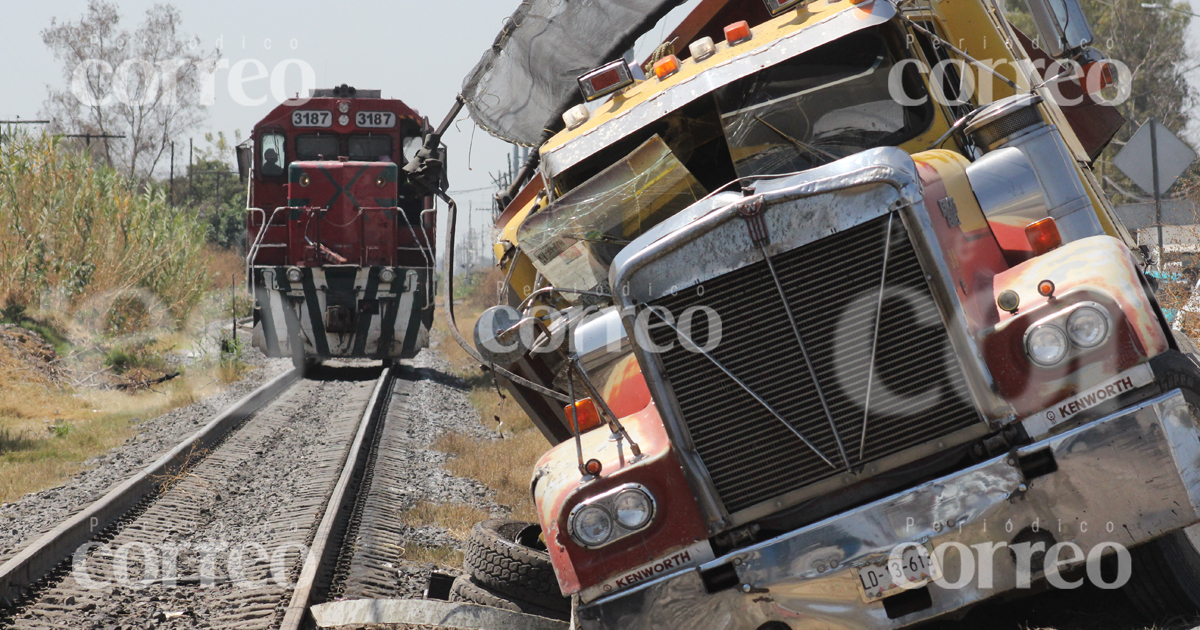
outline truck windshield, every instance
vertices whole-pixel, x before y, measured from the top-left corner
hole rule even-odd
[[[623,159],[563,196],[549,208],[527,218],[518,230],[518,239],[538,269],[553,285],[564,288],[608,292],[608,270],[615,256],[625,245],[651,227],[689,206],[706,195],[705,189],[656,134]]]
[[[864,31],[844,37],[716,90],[716,100],[729,149],[739,176],[796,172],[810,168],[874,147],[900,144],[926,130],[933,111],[926,105],[905,107],[889,92],[889,79],[895,62],[883,38],[877,31]],[[910,76],[897,84],[912,93]]]

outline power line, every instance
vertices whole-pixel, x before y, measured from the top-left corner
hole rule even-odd
[[[496,190],[496,188],[493,184],[493,186],[489,186],[472,189],[467,189],[450,191],[446,194],[460,194],[492,190]]]

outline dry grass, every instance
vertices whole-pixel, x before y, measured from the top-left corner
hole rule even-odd
[[[449,434],[437,441],[433,448],[455,456],[445,464],[447,469],[455,475],[475,479],[483,483],[496,492],[496,502],[512,511],[510,517],[521,520],[537,521],[536,514],[529,490],[529,485],[535,464],[548,448],[545,438],[535,428],[514,434],[506,439],[494,441],[483,441],[461,434]]]
[[[451,535],[460,540],[465,540],[475,524],[490,517],[487,512],[472,506],[463,504],[439,504],[423,500],[404,513],[401,517],[406,524],[416,527],[431,525],[439,526],[447,530]]]
[[[137,391],[100,390],[70,387],[69,379],[55,380],[47,370],[31,369],[29,357],[17,355],[11,347],[0,343],[0,503],[9,502],[28,493],[59,485],[82,470],[87,460],[125,442],[137,433],[135,418],[151,418],[220,391],[223,381],[246,370],[241,363],[224,366],[219,361],[194,366],[178,378]],[[166,335],[158,340],[145,343],[144,351],[156,355],[190,343],[183,335]],[[87,367],[75,371],[91,373],[102,369],[102,357],[94,356],[85,361]],[[134,366],[127,370],[124,377],[135,376],[142,368]],[[107,377],[100,375],[93,382],[103,381]],[[158,375],[146,370],[148,376]]]
[[[506,437],[500,440],[483,440],[464,434],[448,434],[438,440],[434,448],[454,456],[446,463],[446,468],[455,475],[478,480],[496,492],[496,502],[511,511],[510,518],[537,521],[536,514],[528,485],[536,462],[549,448],[548,443],[517,404],[509,396],[502,399],[498,396],[492,378],[451,338],[445,317],[437,317],[434,324],[435,346],[451,364],[450,372],[465,381],[470,388],[469,399],[480,414],[480,420],[488,429],[501,431]],[[476,320],[481,312],[495,303],[495,285],[504,278],[497,270],[478,275],[470,284],[456,280],[456,285],[472,288],[456,305],[457,324],[460,332],[469,340]]]
[[[206,260],[206,265],[211,278],[211,285],[215,289],[227,292],[231,285],[242,286],[245,280],[246,272],[246,259],[239,253],[233,250],[223,249],[210,244],[204,248],[204,256]]]
[[[431,547],[416,545],[411,545],[404,547],[400,558],[405,561],[420,564],[429,564],[448,569],[461,570],[463,563],[463,553],[451,547]]]
[[[130,299],[143,304],[145,294],[153,295],[153,309],[161,308],[178,320],[185,318],[207,289],[203,249],[207,227],[194,213],[169,206],[163,190],[142,190],[115,171],[96,165],[84,154],[66,150],[48,135],[32,136],[17,134],[0,145],[0,278],[0,302],[30,305],[52,301],[64,312],[107,311],[113,299]],[[114,324],[102,314],[98,326]]]
[[[0,375],[0,503],[12,501],[28,493],[59,485],[82,470],[87,459],[122,444],[137,433],[135,418],[150,418],[195,401],[220,390],[211,370],[197,370],[181,378],[140,392],[128,393],[112,390],[76,392],[68,389],[36,384],[26,384]]]

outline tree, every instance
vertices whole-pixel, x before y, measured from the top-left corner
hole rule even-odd
[[[1154,118],[1175,133],[1182,135],[1190,119],[1196,95],[1185,74],[1194,67],[1186,36],[1190,20],[1186,3],[1177,7],[1165,0],[1161,9],[1148,9],[1142,6],[1142,0],[1080,0],[1094,35],[1093,45],[1112,59],[1120,61],[1128,67],[1128,76],[1118,77],[1118,81],[1129,86],[1129,98],[1117,107],[1129,121],[1119,132],[1098,160],[1106,189],[1120,201],[1125,197],[1119,190],[1138,191],[1133,183],[1107,164],[1147,119]],[[1032,37],[1038,33],[1023,1],[1009,5],[1006,16],[1013,24]],[[1109,88],[1104,94],[1115,97],[1116,88]]]
[[[125,138],[87,142],[93,155],[109,166],[140,180],[151,176],[169,148],[171,139],[201,123],[205,115],[200,99],[200,88],[205,72],[211,73],[219,53],[215,51],[206,56],[198,53],[199,39],[181,33],[182,14],[170,5],[155,5],[146,11],[144,22],[132,33],[120,28],[121,17],[116,5],[100,0],[90,0],[85,14],[76,22],[58,22],[57,17],[42,33],[42,39],[62,64],[67,87],[61,90],[50,89],[43,110],[53,120],[52,133],[121,135]]]
[[[240,180],[235,167],[234,147],[242,140],[240,131],[235,130],[232,142],[223,132],[204,134],[208,147],[197,147],[195,161],[189,166],[187,175],[175,182],[176,199],[187,199],[186,203],[197,211],[199,215],[209,225],[208,240],[219,247],[244,251],[246,235],[246,182]],[[180,195],[181,190],[187,194]]]

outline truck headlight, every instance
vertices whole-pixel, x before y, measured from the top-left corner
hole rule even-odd
[[[1067,323],[1067,332],[1072,342],[1081,348],[1091,348],[1097,346],[1106,338],[1109,326],[1108,317],[1098,309],[1088,306],[1084,306],[1075,310],[1070,316]]]
[[[645,486],[635,483],[626,483],[583,501],[573,508],[568,519],[568,530],[573,539],[582,546],[593,549],[607,545],[642,531],[649,527],[656,515],[656,500]]]
[[[1068,347],[1068,341],[1066,333],[1056,326],[1044,324],[1035,327],[1029,332],[1026,338],[1026,344],[1027,354],[1034,363],[1043,366],[1051,366],[1060,362],[1066,355]]]
[[[582,543],[587,546],[598,546],[608,541],[613,529],[613,522],[611,517],[604,508],[594,505],[589,505],[579,510],[571,520],[571,526],[572,534]]]
[[[647,524],[653,515],[654,506],[652,501],[646,493],[637,489],[630,489],[619,493],[614,502],[614,511],[618,522],[621,526],[631,530],[636,530]]]

